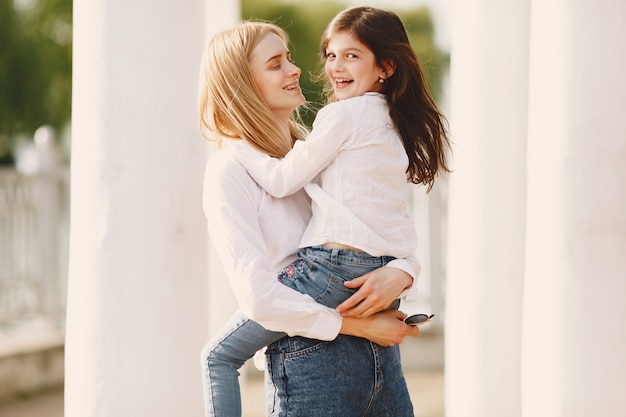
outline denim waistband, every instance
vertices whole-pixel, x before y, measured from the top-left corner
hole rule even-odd
[[[299,252],[304,254],[307,256],[314,256],[319,257],[333,261],[356,261],[370,265],[382,267],[392,260],[396,259],[395,257],[386,255],[380,256],[372,256],[366,252],[355,250],[340,248],[342,249],[330,248],[323,246],[311,246],[299,250]]]

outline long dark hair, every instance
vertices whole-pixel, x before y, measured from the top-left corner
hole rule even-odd
[[[393,74],[384,81],[381,92],[386,96],[391,117],[403,141],[409,160],[407,175],[408,181],[417,184],[422,184],[431,189],[435,178],[440,171],[449,172],[446,152],[451,148],[447,132],[447,121],[438,108],[428,89],[422,66],[410,43],[405,27],[400,18],[393,12],[376,8],[357,6],[342,11],[331,21],[322,37],[320,46],[323,59],[330,39],[339,32],[351,33],[372,51],[379,66],[384,68],[383,62],[392,62],[396,65]]]

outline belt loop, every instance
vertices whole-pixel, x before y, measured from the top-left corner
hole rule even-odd
[[[338,256],[339,250],[337,249],[331,249],[331,257],[330,261],[335,264],[337,263]]]

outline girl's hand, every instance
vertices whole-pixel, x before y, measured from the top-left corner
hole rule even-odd
[[[392,301],[398,298],[400,294],[412,284],[413,278],[407,273],[399,269],[392,267],[381,267],[358,278],[345,282],[345,286],[349,288],[359,288],[359,290],[335,309],[344,317],[355,317],[364,318],[385,309],[390,305]]]
[[[391,346],[402,343],[406,336],[412,336],[416,337],[420,335],[420,331],[418,326],[407,325],[403,320],[408,316],[406,314],[397,310],[388,310],[370,316],[366,318],[358,318],[344,317],[340,333],[365,338],[382,346]]]

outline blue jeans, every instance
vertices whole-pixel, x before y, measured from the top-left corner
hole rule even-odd
[[[284,333],[270,332],[238,311],[215,337],[204,347],[202,354],[206,417],[241,417],[241,401],[237,370],[260,349],[268,345],[266,381],[268,415],[280,417],[295,416],[392,416],[397,417],[412,416],[412,408],[401,369],[398,348],[384,348],[366,340],[340,335],[334,342],[325,342],[299,337],[288,338]],[[279,273],[278,278],[282,283],[302,293],[310,295],[318,302],[330,307],[336,307],[356,291],[345,287],[343,283],[385,265],[393,257],[372,257],[362,252],[313,246],[299,251],[297,261]],[[340,388],[349,390],[352,399],[347,402]],[[329,398],[337,398],[335,405],[326,403]],[[401,414],[393,411],[399,406],[404,410]]]
[[[383,347],[365,339],[340,334],[334,341],[328,342],[309,339],[301,337],[286,337],[270,345],[266,353],[268,358],[265,376],[266,407],[266,416],[274,417],[414,417],[413,408],[401,366],[399,346]]]

